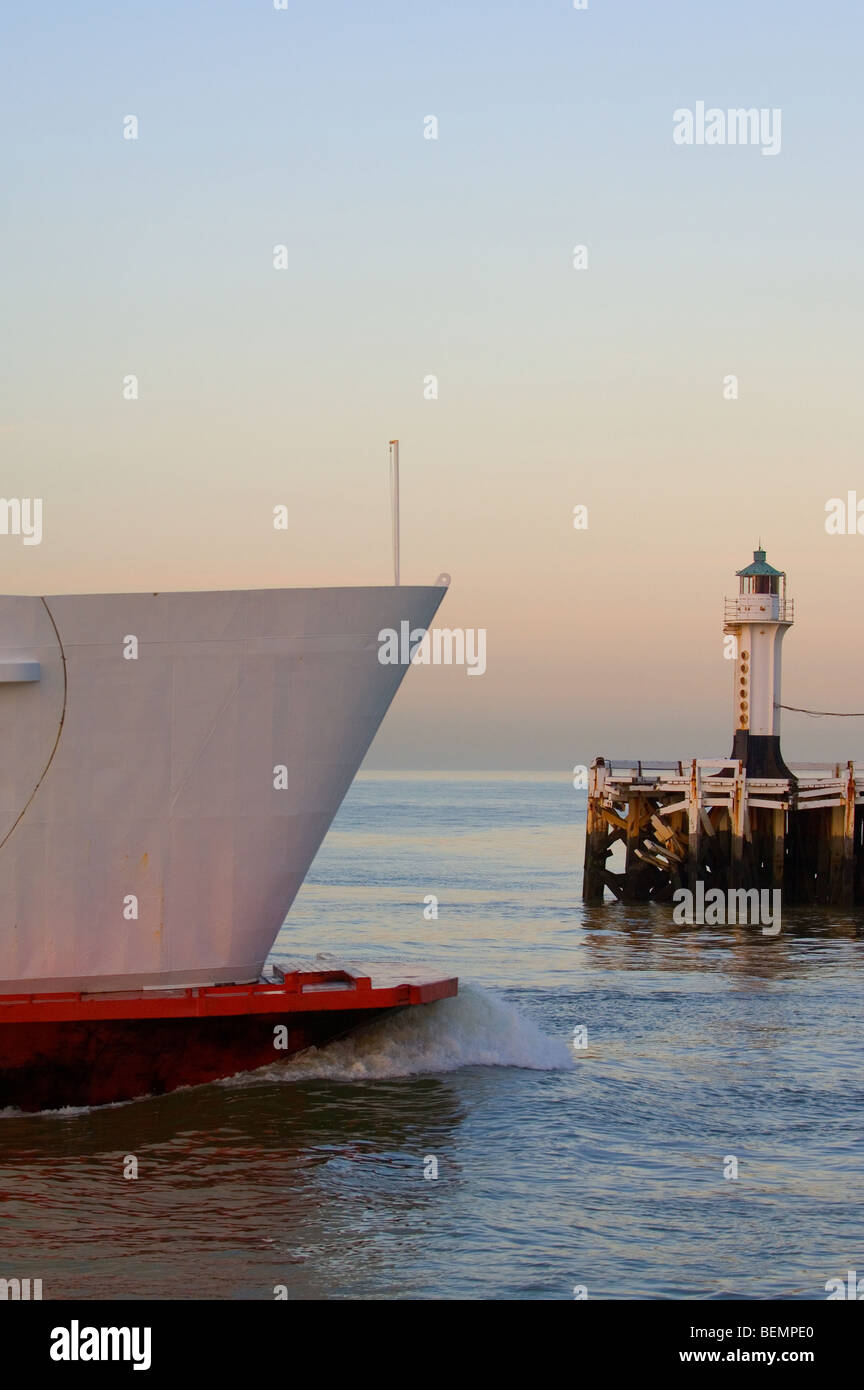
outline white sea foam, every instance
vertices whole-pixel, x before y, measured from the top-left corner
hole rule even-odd
[[[49,1110],[35,1111],[24,1111],[16,1107],[7,1107],[0,1109],[0,1120],[21,1118],[30,1119],[35,1117],[44,1118],[74,1118],[80,1115],[92,1113],[96,1108],[117,1108],[113,1105],[107,1105],[102,1107],[70,1106]],[[117,1104],[125,1104],[129,1102],[121,1102]]]
[[[425,1006],[414,1006],[322,1048],[311,1048],[278,1066],[257,1070],[255,1077],[294,1082],[315,1079],[352,1080],[379,1079],[452,1071],[474,1065],[550,1070],[567,1069],[575,1064],[568,1044],[549,1037],[516,1007],[479,986],[462,986],[458,996]]]

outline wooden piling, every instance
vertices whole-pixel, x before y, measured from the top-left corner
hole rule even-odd
[[[589,903],[602,903],[604,894],[606,861],[611,850],[608,846],[608,821],[601,809],[605,768],[604,759],[598,758],[592,766],[589,775],[588,802],[586,829],[586,841],[583,882],[583,899]]]
[[[692,759],[691,764],[689,803],[687,810],[688,822],[688,846],[687,885],[690,891],[695,893],[700,870],[703,860],[701,852],[701,836],[702,830],[700,784],[700,771],[696,759]]]
[[[830,808],[830,839],[827,901],[832,905],[847,906],[854,902],[854,878],[855,785],[853,764],[849,763],[846,770],[843,805]]]
[[[785,869],[786,825],[786,811],[779,809],[769,813],[772,819],[772,849],[770,883],[768,886],[773,890],[784,891]]]
[[[739,766],[735,773],[730,812],[731,832],[731,856],[729,876],[730,887],[734,889],[748,887],[744,856],[745,815],[746,811],[745,780],[743,771]]]
[[[602,903],[606,887],[622,902],[668,901],[682,884],[694,891],[699,880],[712,887],[780,889],[787,903],[817,903],[845,907],[864,900],[864,795],[859,794],[854,763],[813,771],[805,764],[790,778],[749,778],[740,762],[694,759],[687,762],[623,764],[598,758],[592,767],[589,788],[583,896],[587,902]],[[625,845],[624,872],[612,872],[607,865],[614,844],[620,840]]]

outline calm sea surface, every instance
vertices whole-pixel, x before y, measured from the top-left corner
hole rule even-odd
[[[366,776],[355,784],[282,931],[274,958],[428,961],[463,980],[461,997],[406,1014],[342,1043],[242,1078],[103,1110],[0,1116],[0,1277],[39,1277],[46,1297],[272,1299],[278,1285],[292,1298],[569,1299],[581,1284],[592,1298],[825,1298],[825,1280],[864,1270],[864,1010],[864,914],[787,913],[777,938],[750,928],[675,927],[668,908],[584,908],[580,899],[585,797],[564,780]],[[126,1155],[138,1157],[138,1181],[122,1177]],[[423,919],[425,896],[438,898],[438,920]],[[579,1027],[587,1028],[587,1048],[570,1045]]]

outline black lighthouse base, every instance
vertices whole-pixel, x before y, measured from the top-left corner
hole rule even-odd
[[[748,730],[737,729],[734,735],[732,758],[742,762],[748,777],[781,778],[788,779],[794,784],[796,779],[783,760],[781,753],[779,736],[751,735]]]

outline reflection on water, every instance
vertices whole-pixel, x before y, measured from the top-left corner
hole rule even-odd
[[[271,1298],[278,1284],[292,1297],[570,1297],[575,1283],[602,1297],[825,1297],[825,1280],[864,1266],[864,1144],[859,1126],[864,1090],[861,990],[864,914],[789,910],[776,938],[749,927],[676,926],[662,906],[583,908],[579,896],[585,797],[561,782],[513,778],[487,780],[366,778],[355,786],[279,939],[276,959],[327,953],[353,961],[424,960],[483,986],[425,1011],[409,1012],[320,1052],[229,1082],[99,1111],[0,1118],[0,1277],[42,1277],[45,1296]],[[138,1180],[123,1180],[125,1157],[138,1158]],[[724,1159],[738,1158],[738,1180],[724,1179]],[[438,898],[438,919],[423,917],[428,894]],[[423,1177],[428,1157],[437,1159],[438,1179]],[[588,1029],[585,1047],[569,1047],[578,1028]]]
[[[44,1296],[129,1297],[272,1297],[275,1284],[287,1285],[290,1297],[328,1297],[357,1277],[386,1280],[386,1234],[409,1201],[421,1222],[423,1205],[433,1197],[431,1185],[415,1179],[426,1146],[451,1147],[463,1110],[446,1082],[428,1077],[359,1088],[339,1083],[270,1084],[203,1088],[72,1117],[23,1117],[15,1121],[15,1140],[5,1133],[3,1227],[15,1226],[14,1251],[5,1238],[2,1258],[10,1271],[26,1266],[43,1278]],[[123,1180],[125,1155],[138,1157],[138,1180]],[[418,1234],[410,1225],[400,1234],[408,1249]]]

